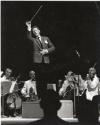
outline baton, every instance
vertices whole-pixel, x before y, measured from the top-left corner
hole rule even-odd
[[[41,9],[43,6],[42,4],[31,19],[30,22],[32,22],[32,21]]]

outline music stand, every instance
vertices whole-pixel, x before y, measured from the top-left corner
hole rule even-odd
[[[79,99],[79,74],[77,75],[75,75],[76,82],[74,82],[74,101],[73,105],[74,109],[74,116],[75,118],[77,114],[76,105],[76,96],[78,96],[78,101]]]

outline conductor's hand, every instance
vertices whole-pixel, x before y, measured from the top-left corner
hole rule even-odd
[[[31,21],[26,21],[26,25],[28,26],[31,26]]]
[[[43,55],[44,55],[48,53],[48,50],[47,49],[43,49],[43,50],[39,52]]]
[[[31,21],[26,21],[26,26],[28,27],[28,31],[31,31]]]

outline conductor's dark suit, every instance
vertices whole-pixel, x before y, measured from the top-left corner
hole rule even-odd
[[[49,64],[50,63],[49,54],[50,53],[54,51],[55,49],[54,45],[53,45],[48,37],[44,36],[41,37],[41,43],[38,38],[36,38],[32,37],[31,31],[28,31],[28,39],[30,39],[33,43],[33,62],[36,63],[42,63]],[[48,54],[44,55],[43,55],[39,52],[43,49],[47,49],[48,50]]]

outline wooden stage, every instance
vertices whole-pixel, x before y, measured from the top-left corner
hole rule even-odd
[[[22,125],[23,125],[24,122],[24,125],[28,124],[26,123],[34,122],[41,119],[37,118],[27,118],[17,117],[13,118],[15,117],[10,117],[8,118],[1,118],[1,124],[4,125],[14,125],[15,123],[19,124],[20,123],[21,124],[22,122]],[[76,118],[62,118],[63,120],[70,123],[75,123],[73,124],[78,123],[78,119]],[[100,116],[99,118],[99,125],[100,123]]]

